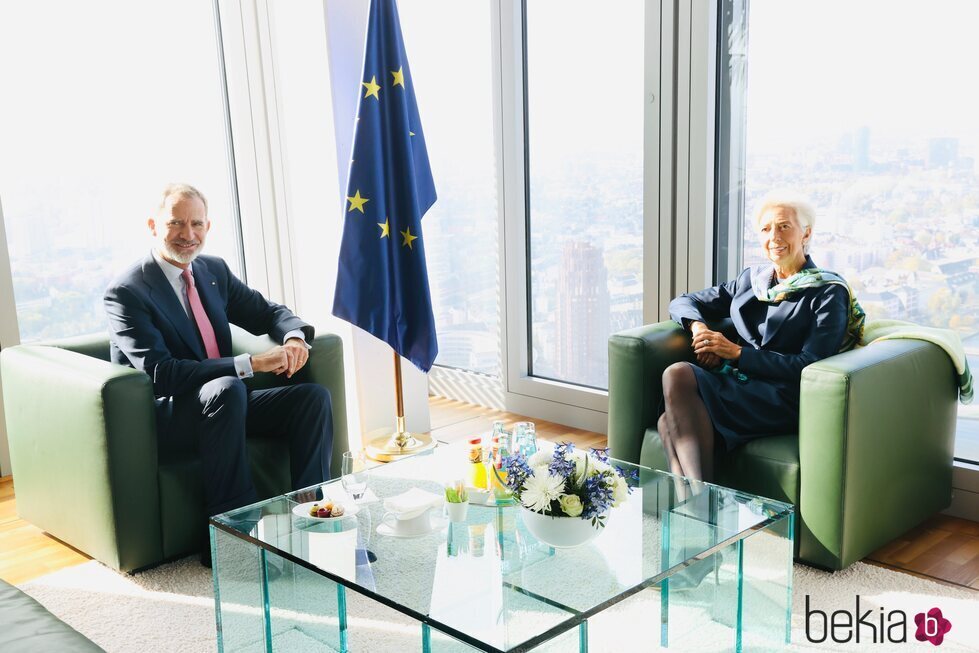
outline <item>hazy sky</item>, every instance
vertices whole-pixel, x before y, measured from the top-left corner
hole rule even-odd
[[[173,0],[163,4],[105,0],[79,2],[0,2],[0,185],[6,225],[16,256],[29,220],[44,219],[45,240],[53,247],[116,244],[119,252],[132,258],[142,255],[150,243],[146,220],[152,213],[164,186],[173,180],[195,183],[209,198],[210,216],[215,224],[207,249],[235,258],[224,118],[212,7],[201,0]]]
[[[963,148],[975,152],[979,87],[976,65],[979,60],[979,2],[943,0],[928,2],[900,0],[752,0],[749,42],[749,138],[753,151],[834,137],[862,125],[870,126],[873,139],[960,136]]]

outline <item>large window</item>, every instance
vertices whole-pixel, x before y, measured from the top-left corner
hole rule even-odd
[[[609,4],[580,0],[557,3],[529,0],[526,4],[526,117],[529,211],[529,328],[531,336],[530,375],[603,389],[608,385],[607,339],[610,333],[642,324],[642,310],[644,2],[633,0]]]
[[[455,0],[402,0],[399,4],[403,33],[437,191],[439,199],[422,220],[430,282],[439,343],[437,365],[463,369],[497,377],[501,376],[498,186],[494,120],[491,11],[493,3],[486,0],[462,2]]]
[[[750,214],[759,197],[773,187],[793,187],[809,195],[819,213],[811,253],[818,265],[841,272],[854,286],[869,318],[896,318],[959,331],[966,346],[972,369],[979,368],[979,128],[974,114],[979,102],[979,86],[971,82],[979,50],[973,31],[979,20],[979,4],[963,0],[929,4],[925,12],[920,2],[822,0],[818,1],[752,0],[746,22],[726,14],[721,73],[735,96],[720,124],[730,126],[730,152],[720,164],[721,176],[729,165],[732,183],[720,193],[721,207],[730,199],[731,212],[721,219],[737,225],[740,211],[744,210],[742,247],[718,276],[726,276],[737,267],[735,256],[746,266],[762,261]],[[979,405],[960,407],[955,456],[979,461]],[[747,78],[743,59],[747,28]],[[744,3],[725,2],[729,11]],[[738,122],[743,108],[747,122]]]
[[[182,181],[195,184],[208,196],[212,224],[206,251],[226,257],[233,268],[240,268],[237,240],[238,226],[231,199],[223,96],[212,4],[195,0],[177,0],[163,4],[124,2],[12,2],[0,4],[0,182],[21,341],[28,341],[105,331],[102,295],[110,280],[132,262],[149,253],[153,243],[146,225],[167,182]]]
[[[340,245],[342,207],[337,176],[337,159],[324,7],[322,0],[297,0],[268,5],[274,54],[275,106],[281,142],[285,189],[281,200],[287,211],[276,216],[281,223],[286,215],[291,242],[289,261],[299,315],[322,331],[334,330],[336,318],[331,315],[332,298],[336,282],[336,261]]]

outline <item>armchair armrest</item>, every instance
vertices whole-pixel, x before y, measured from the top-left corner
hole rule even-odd
[[[261,374],[245,381],[249,388],[264,388],[281,386],[290,383],[319,383],[330,391],[333,415],[333,453],[331,463],[331,477],[339,478],[343,452],[349,449],[347,426],[344,370],[343,359],[343,343],[338,335],[326,333],[316,336],[311,344],[310,355],[306,365],[291,379],[270,374]],[[235,355],[243,353],[257,354],[262,353],[278,344],[266,336],[255,336],[232,325],[233,351]]]
[[[937,345],[915,340],[893,340],[878,343],[819,361],[802,370],[799,451],[801,471],[800,510],[802,535],[800,557],[822,566],[838,570],[861,558],[950,504],[957,393],[953,367],[947,355]]]
[[[341,474],[342,454],[349,449],[347,425],[345,383],[343,353],[343,344],[341,338],[334,334],[323,334],[315,337],[307,364],[296,377],[301,382],[312,382],[325,386],[331,394],[333,417],[333,452],[331,462],[331,478],[339,478]]]
[[[68,350],[50,346],[22,345],[0,351],[0,363],[12,466],[16,483],[18,512],[23,518],[110,566],[126,570],[140,567],[162,558],[157,470],[157,450],[154,405],[150,378],[143,373]]]
[[[646,429],[655,425],[656,414],[662,397],[662,372],[674,362],[693,360],[689,344],[689,334],[674,321],[665,321],[616,333],[609,337],[609,387],[608,444],[614,457],[639,464],[641,447]]]

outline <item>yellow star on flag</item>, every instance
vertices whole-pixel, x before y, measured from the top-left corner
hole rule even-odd
[[[358,189],[353,197],[349,197],[345,198],[350,202],[350,207],[348,208],[348,212],[355,210],[359,210],[363,215],[364,211],[363,207],[366,202],[371,200],[361,197]]]
[[[376,83],[376,76],[372,76],[371,82],[362,82],[362,86],[364,86],[366,90],[364,97],[365,99],[372,95],[379,101],[379,97],[378,93],[381,87]]]
[[[399,85],[405,88],[403,72],[403,66],[399,67],[398,71],[390,71],[393,76],[393,81],[392,86],[397,86]]]
[[[411,235],[409,226],[405,231],[400,232],[403,237],[403,246],[407,246],[409,249],[413,249],[412,245],[412,241],[419,237]]]
[[[376,223],[381,228],[381,232],[380,237],[381,238],[389,237],[389,221],[386,217],[385,223]]]

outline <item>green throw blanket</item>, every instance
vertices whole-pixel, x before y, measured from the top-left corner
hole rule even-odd
[[[973,395],[973,381],[965,351],[958,333],[952,330],[922,326],[913,323],[897,320],[884,319],[871,321],[866,325],[860,346],[865,346],[880,341],[892,339],[915,339],[927,341],[939,346],[945,351],[952,361],[958,376],[960,402],[964,404],[972,403]]]

